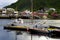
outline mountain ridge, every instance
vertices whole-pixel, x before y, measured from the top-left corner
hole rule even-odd
[[[46,8],[45,7],[47,8],[51,8],[60,9],[60,5],[58,4],[60,4],[60,0],[33,0],[33,9],[34,11],[39,10],[42,8]],[[29,11],[31,8],[31,0],[18,0],[17,2],[12,4],[5,7],[3,8],[14,8],[16,10],[20,11],[28,9]]]

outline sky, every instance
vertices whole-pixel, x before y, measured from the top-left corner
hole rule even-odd
[[[4,8],[3,7],[11,4],[17,1],[18,0],[0,0],[0,8]]]

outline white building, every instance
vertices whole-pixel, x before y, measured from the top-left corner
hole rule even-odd
[[[14,11],[16,10],[12,8],[8,8],[6,10],[10,11]]]
[[[6,16],[6,11],[2,11],[2,16]]]
[[[57,9],[53,8],[48,9],[51,10],[55,11]]]
[[[23,11],[28,14],[32,13],[28,10]]]
[[[30,16],[31,14],[32,13],[28,10],[23,11],[26,13],[25,16]]]
[[[18,11],[14,11],[14,15],[17,16],[18,16]]]

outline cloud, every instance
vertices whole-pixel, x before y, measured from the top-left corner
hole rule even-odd
[[[18,0],[0,0],[0,8],[4,7],[5,6],[9,5],[17,1]]]

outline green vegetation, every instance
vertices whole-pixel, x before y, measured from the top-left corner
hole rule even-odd
[[[54,8],[58,10],[60,10],[60,0],[33,0],[33,9],[34,11],[38,10],[42,8],[46,8],[44,7],[49,8]],[[5,7],[6,8],[10,8],[8,7],[13,8],[16,10],[21,11],[26,9],[30,10],[31,8],[31,0],[18,0],[17,2]]]

